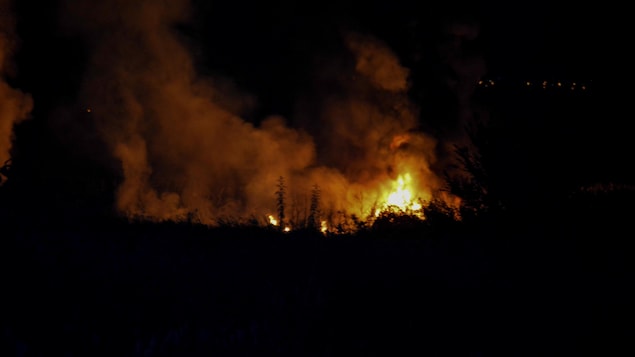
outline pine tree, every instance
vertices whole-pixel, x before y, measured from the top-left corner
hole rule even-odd
[[[284,179],[281,175],[278,180],[278,188],[276,192],[277,202],[278,222],[280,230],[284,230],[285,224],[285,202],[286,188]]]
[[[319,225],[319,221],[318,223],[320,212],[319,213],[320,196],[321,194],[319,186],[317,184],[313,186],[311,194],[310,210],[309,221],[309,228],[314,229],[318,229]]]

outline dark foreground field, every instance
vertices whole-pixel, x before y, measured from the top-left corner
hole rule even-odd
[[[586,198],[565,210],[538,218],[518,218],[502,215],[483,222],[449,225],[442,231],[409,225],[369,230],[350,236],[324,236],[307,232],[279,233],[260,228],[209,228],[175,224],[131,224],[117,223],[91,228],[15,227],[2,233],[2,313],[0,337],[3,356],[241,356],[462,355],[466,356],[571,355],[596,347],[605,352],[625,338],[633,338],[632,230],[628,211],[615,202],[627,202],[621,195],[612,199]]]

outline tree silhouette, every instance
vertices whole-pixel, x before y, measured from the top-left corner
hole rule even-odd
[[[312,189],[311,195],[310,210],[309,220],[308,225],[309,223],[309,228],[314,229],[318,229],[320,225],[319,219],[320,217],[320,211],[319,209],[321,192],[319,187],[316,183]]]
[[[461,198],[462,202],[460,213],[463,219],[468,219],[486,213],[499,213],[506,209],[505,199],[501,191],[501,183],[503,179],[497,170],[502,165],[495,153],[502,148],[498,145],[496,134],[483,124],[466,128],[469,140],[467,144],[455,146],[455,154],[458,160],[462,173],[461,175],[450,175],[446,172],[447,191]]]
[[[276,195],[277,200],[277,204],[278,222],[280,230],[284,230],[285,224],[285,203],[286,187],[284,179],[281,175],[278,180]]]

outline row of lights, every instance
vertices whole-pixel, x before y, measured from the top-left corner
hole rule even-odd
[[[589,89],[589,85],[585,84],[580,84],[576,82],[566,82],[560,81],[550,82],[545,80],[541,82],[524,81],[525,87],[536,87],[544,89],[551,88],[568,88],[571,90],[580,90],[585,91]],[[494,87],[497,83],[493,80],[489,79],[487,80],[479,80],[478,85],[485,88]]]
[[[492,88],[495,84],[495,81],[494,81],[490,79],[488,80],[479,80],[478,82],[479,86],[483,86],[483,87],[487,88],[491,86]]]
[[[567,88],[567,87],[571,90],[587,90],[587,86],[583,84],[579,84],[575,82],[571,82],[570,84],[564,83],[561,81],[551,82],[551,83],[545,80],[539,83],[535,83],[530,81],[526,81],[525,84],[527,87],[538,86],[544,89],[549,88],[547,87]]]

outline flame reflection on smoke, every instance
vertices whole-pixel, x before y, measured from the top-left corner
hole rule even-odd
[[[432,169],[438,140],[418,130],[418,110],[408,97],[408,71],[385,43],[371,36],[349,33],[342,40],[345,53],[337,55],[353,61],[333,59],[341,68],[335,71],[318,71],[322,80],[336,85],[310,99],[318,110],[306,110],[318,125],[303,125],[300,119],[290,128],[287,119],[277,116],[263,118],[258,125],[245,121],[240,114],[251,98],[219,79],[199,77],[188,49],[174,33],[174,24],[187,21],[188,9],[185,1],[135,2],[120,0],[88,5],[78,0],[68,0],[75,5],[67,7],[74,15],[75,25],[92,49],[91,61],[84,78],[81,99],[85,109],[90,102],[91,114],[112,156],[119,162],[123,179],[117,191],[116,208],[127,217],[155,220],[183,220],[193,216],[201,223],[211,225],[229,219],[241,222],[278,210],[275,193],[279,177],[285,180],[284,223],[268,215],[266,225],[284,225],[283,230],[307,226],[312,186],[320,186],[319,205],[314,213],[314,222],[323,231],[343,225],[349,217],[371,218],[377,212],[394,206],[405,212],[420,212],[425,201],[438,196],[444,182]]]

